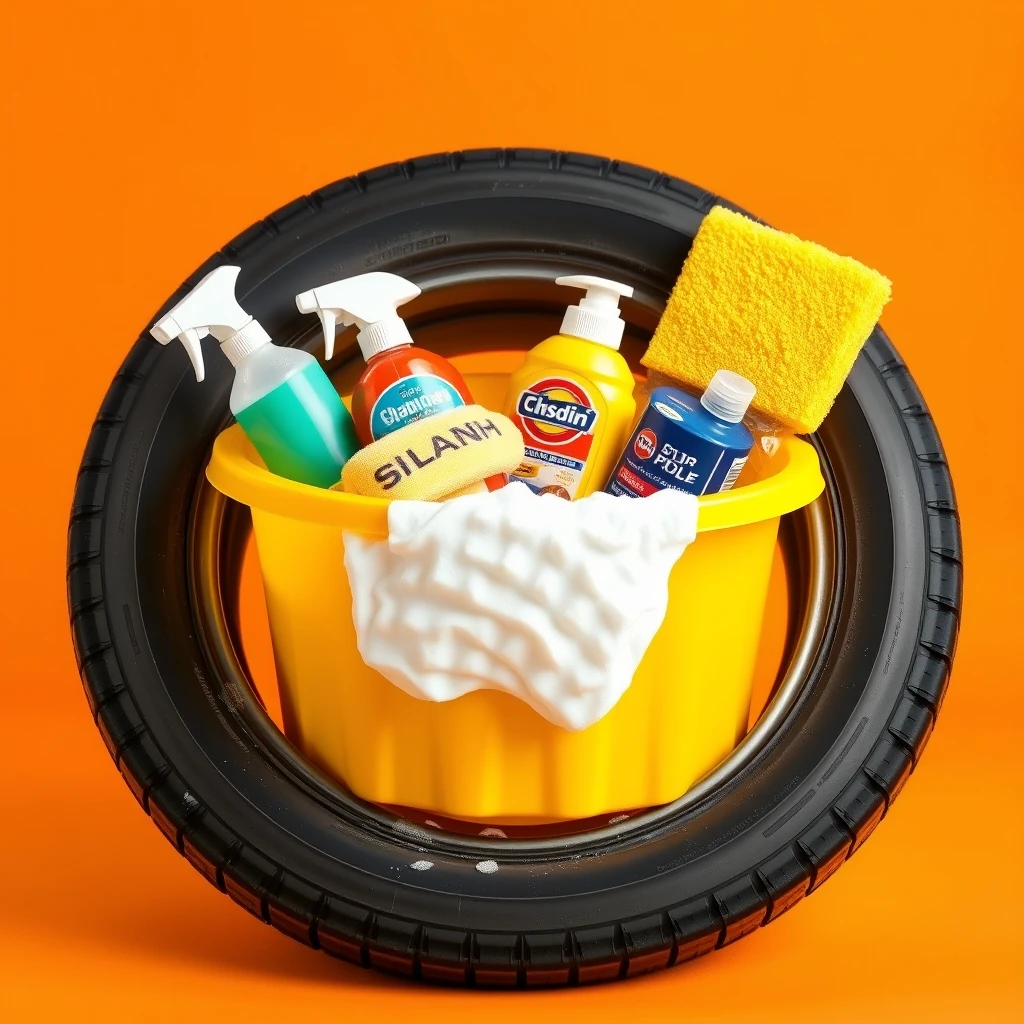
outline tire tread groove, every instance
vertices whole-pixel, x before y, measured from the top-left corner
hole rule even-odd
[[[110,615],[96,566],[104,552],[89,541],[88,527],[103,521],[108,473],[126,439],[125,427],[159,352],[152,346],[133,350],[114,377],[95,420],[79,472],[71,514],[67,565],[69,610],[83,678],[98,726],[126,782],[151,818],[163,820],[179,853],[202,847],[215,886],[226,893],[225,869],[232,875],[231,887],[247,896],[264,921],[273,923],[268,900],[294,882],[316,891],[307,901],[312,945],[328,953],[332,934],[331,906],[347,901],[315,887],[280,865],[260,883],[245,880],[259,877],[261,857],[201,802],[170,816],[162,803],[173,804],[177,792],[192,792],[171,766],[146,753],[154,743],[121,673],[112,641],[103,639]],[[928,690],[915,689],[913,669],[901,694],[912,710],[934,725],[950,671],[960,616],[963,563],[958,514],[946,458],[927,407],[907,368],[878,329],[863,350],[901,416],[925,496],[926,536],[931,557],[926,572],[927,602],[932,611],[921,624],[918,658],[936,662],[938,675],[927,679]],[[203,267],[247,254],[335,208],[340,209],[379,189],[399,187],[420,176],[461,173],[486,166],[496,171],[537,168],[566,177],[614,180],[618,186],[661,196],[700,214],[722,199],[670,175],[637,169],[626,163],[558,150],[501,149],[454,151],[383,166],[339,180],[298,199],[238,235]],[[915,744],[893,731],[893,716],[857,776],[884,800],[883,818],[917,764],[930,735],[931,725]],[[354,913],[345,936],[363,967],[371,966],[372,940],[383,919],[373,908],[352,904]],[[837,803],[824,808],[805,833],[828,822],[850,838],[848,857],[864,824]],[[517,988],[531,985],[525,934],[517,933],[508,940],[508,978]],[[467,931],[457,966],[463,967],[465,984],[474,985],[485,967],[479,960],[483,933]],[[779,853],[788,852],[795,875],[815,885],[819,869],[799,840],[789,840]],[[679,932],[669,909],[660,912],[660,924],[668,945],[666,965],[677,964],[687,936]],[[712,949],[726,943],[728,916],[715,891],[701,897],[716,933]],[[410,948],[403,956],[414,976],[423,976],[427,927],[417,921]],[[608,924],[621,976],[630,972],[630,948],[625,931],[628,920]],[[756,868],[732,882],[745,880],[764,903],[766,924],[775,902],[767,878]],[[584,958],[575,930],[566,939],[570,983],[578,983]]]

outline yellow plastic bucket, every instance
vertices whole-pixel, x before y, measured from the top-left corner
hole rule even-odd
[[[601,721],[583,731],[569,732],[551,724],[515,697],[496,691],[475,692],[446,703],[423,702],[404,693],[362,662],[357,649],[344,561],[343,530],[386,539],[388,501],[341,494],[291,482],[267,471],[237,424],[218,436],[207,472],[208,480],[226,496],[250,506],[271,631],[286,735],[305,756],[366,800],[418,808],[457,818],[502,820],[582,818],[673,801],[730,752],[745,731],[779,518],[815,500],[824,487],[815,450],[800,439],[788,438],[768,464],[770,474],[753,484],[700,499],[698,537],[671,570],[667,614],[622,699]],[[500,409],[508,373],[521,361],[522,353],[492,353],[456,359],[478,403]]]

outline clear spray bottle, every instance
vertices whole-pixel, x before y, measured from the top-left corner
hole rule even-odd
[[[264,328],[241,308],[234,295],[239,266],[221,266],[207,274],[194,289],[151,328],[150,334],[164,346],[177,338],[184,345],[200,382],[206,377],[200,340],[211,333],[220,343],[223,352],[236,370],[229,401],[230,409],[271,472],[299,482],[327,488],[338,482],[343,464],[358,448],[353,422],[340,397],[314,356],[303,350],[274,345]]]

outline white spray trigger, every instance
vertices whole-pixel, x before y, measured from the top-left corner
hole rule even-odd
[[[201,340],[209,335],[209,329],[188,328],[179,337],[187,353],[196,375],[197,382],[203,382],[205,375],[205,371],[201,346]]]
[[[574,275],[556,278],[556,284],[586,289],[586,294],[577,305],[568,307],[561,328],[561,333],[600,343],[617,350],[625,328],[618,309],[619,297],[631,297],[634,290],[632,286],[590,275]]]
[[[320,309],[318,311],[324,337],[325,345],[325,360],[329,360],[333,357],[337,328],[337,318],[334,309]]]
[[[407,327],[397,313],[397,307],[421,294],[418,286],[396,275],[383,272],[370,272],[311,289],[296,295],[296,305],[301,313],[317,313],[323,326],[326,358],[332,358],[337,324],[348,326],[356,324],[360,329],[357,337],[364,359],[397,345],[413,343]]]
[[[333,308],[320,306],[316,295],[321,289],[314,288],[296,296],[296,305],[300,312],[307,313],[317,313],[322,326],[325,346],[325,361],[333,358],[338,322],[344,327],[352,326],[356,321],[352,318],[343,314],[339,316],[340,310]]]
[[[201,340],[211,334],[220,342],[225,353],[234,364],[257,347],[269,341],[269,337],[256,321],[242,309],[235,298],[235,284],[241,268],[235,266],[221,266],[208,273],[191,291],[150,329],[151,335],[164,346],[176,339],[181,341],[195,370],[197,381],[204,381],[205,373]]]

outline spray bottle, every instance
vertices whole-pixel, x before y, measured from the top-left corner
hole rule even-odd
[[[206,377],[200,340],[212,333],[236,371],[228,406],[271,472],[305,484],[328,487],[338,482],[343,464],[358,448],[352,421],[340,398],[314,356],[303,350],[274,345],[264,328],[241,308],[235,297],[235,284],[241,268],[222,265],[205,276],[194,289],[149,330],[153,337],[164,346],[177,338],[184,345],[200,383]]]
[[[569,276],[556,279],[557,284],[586,289],[586,297],[566,311],[559,334],[540,343],[529,352],[522,367],[511,376],[504,412],[523,433],[526,457],[511,479],[522,481],[538,493],[552,493],[569,500],[586,496],[602,487],[627,438],[635,411],[634,378],[624,357],[618,351],[625,328],[618,309],[619,298],[632,296],[633,287],[593,276]]]
[[[448,360],[415,345],[406,325],[397,313],[397,307],[421,294],[417,285],[391,273],[371,272],[317,287],[296,296],[297,308],[304,313],[316,312],[321,319],[327,351],[333,350],[336,326],[358,325],[357,341],[367,365],[352,394],[352,407],[357,435],[364,446],[409,423],[472,402],[472,397],[460,373]]]
[[[459,371],[447,359],[415,345],[404,321],[397,315],[397,307],[421,294],[418,286],[392,273],[372,272],[317,287],[296,296],[296,305],[301,312],[318,314],[322,322],[327,353],[332,352],[337,324],[358,326],[357,342],[368,365],[354,388],[351,404],[356,433],[362,446],[368,445],[408,424],[474,402],[471,394]],[[494,490],[507,483],[504,475],[487,478],[487,489]]]

